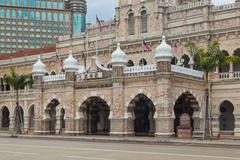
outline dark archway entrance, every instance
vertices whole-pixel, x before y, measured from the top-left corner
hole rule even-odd
[[[8,130],[9,128],[10,123],[8,122],[10,122],[9,115],[9,111],[7,107],[5,105],[2,109],[2,113],[1,111],[2,115],[2,119],[1,120],[2,124],[1,128],[4,130]]]
[[[86,132],[87,130],[87,134],[93,134],[108,135],[110,131],[110,121],[108,117],[109,117],[110,112],[110,108],[104,100],[99,97],[90,97],[84,102],[82,106],[86,106],[85,111],[87,125]]]
[[[20,131],[24,129],[24,112],[22,107],[20,106],[19,106],[15,108],[15,113],[14,111],[15,115],[15,127],[18,132],[18,129],[20,129],[19,133]]]
[[[134,123],[134,129],[135,135],[144,136],[149,136],[154,135],[155,131],[155,121],[153,117],[155,112],[155,107],[153,103],[148,97],[143,94],[139,94],[130,102],[128,110],[131,112],[133,112],[134,118],[135,116]]]
[[[190,93],[189,92],[185,92],[179,97],[175,103],[174,108],[175,117],[174,122],[174,131],[176,136],[178,136],[178,129],[190,129],[193,133],[194,127],[194,121],[193,116],[194,110],[199,110],[199,106],[197,101],[194,96]],[[181,124],[180,119],[183,116],[187,117],[188,115],[189,119],[188,125],[187,128],[185,124]],[[183,125],[185,126],[182,126]]]
[[[56,108],[60,103],[58,100],[54,99],[48,104],[48,105],[45,112],[49,115],[48,127],[50,134],[55,134],[56,126]]]
[[[33,130],[34,128],[34,105],[32,105],[29,110],[29,130]]]
[[[220,124],[220,132],[223,134],[229,135],[233,135],[234,134],[235,122],[235,118],[233,113],[234,111],[234,107],[232,103],[228,101],[224,101],[220,106],[220,113],[221,113],[219,118]]]

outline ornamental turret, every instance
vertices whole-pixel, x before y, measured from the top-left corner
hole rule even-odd
[[[79,68],[79,66],[77,61],[73,56],[71,51],[67,59],[64,60],[64,63],[63,68],[66,73],[66,79],[70,81],[74,81],[75,79],[75,75]]]
[[[129,60],[127,55],[122,51],[120,47],[120,43],[117,43],[117,47],[115,51],[112,53],[111,58],[111,62],[113,69],[113,76],[121,76],[123,73],[123,69],[127,66],[128,60]]]
[[[34,80],[34,84],[42,84],[43,78],[43,76],[47,73],[46,66],[41,60],[40,55],[36,63],[33,64],[32,73]]]
[[[173,57],[172,49],[171,46],[166,43],[166,38],[163,34],[162,39],[162,41],[160,45],[156,48],[155,53],[155,57],[157,64],[157,68],[159,72],[170,72],[171,70],[171,61]]]

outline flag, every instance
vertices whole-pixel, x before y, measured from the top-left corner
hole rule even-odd
[[[179,54],[178,53],[178,47],[176,42],[174,42],[172,46],[172,50],[175,55]]]
[[[96,15],[96,22],[98,26],[100,32],[102,32],[103,28],[102,29],[102,25],[98,17]]]
[[[143,39],[142,46],[143,50],[146,51],[151,51],[151,49],[150,45],[148,45]]]

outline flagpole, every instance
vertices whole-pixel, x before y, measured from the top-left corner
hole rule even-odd
[[[142,47],[141,45],[142,49],[142,53],[141,56],[142,58],[140,60],[141,66],[143,66],[143,61],[142,63],[144,55],[144,51],[143,44],[144,46],[143,41],[143,37],[142,39]]]
[[[98,57],[98,29],[96,27],[96,57]]]

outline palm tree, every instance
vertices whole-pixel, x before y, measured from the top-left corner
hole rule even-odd
[[[23,119],[20,106],[19,103],[19,93],[20,89],[23,89],[27,84],[31,85],[33,84],[32,75],[30,74],[23,74],[21,75],[17,74],[14,68],[11,68],[10,73],[10,74],[5,76],[4,79],[5,82],[13,88],[16,92],[16,113],[17,123],[16,125],[17,133],[21,134],[21,130],[23,126]]]
[[[192,43],[193,42],[185,44],[185,47],[188,48],[192,55],[194,55],[195,66],[197,66],[195,68],[203,71],[205,76],[204,77],[204,85],[206,100],[205,109],[206,109],[204,125],[204,138],[208,137],[210,132],[211,132],[212,135],[212,129],[210,130],[210,126],[209,126],[211,118],[211,111],[210,114],[210,120],[209,117],[209,74],[214,71],[217,67],[220,67],[231,62],[234,62],[239,61],[239,58],[233,57],[235,56],[226,57],[222,51],[220,49],[220,44],[218,40],[213,40],[209,42],[208,48],[209,49],[205,50],[202,48],[196,46],[196,44]]]

